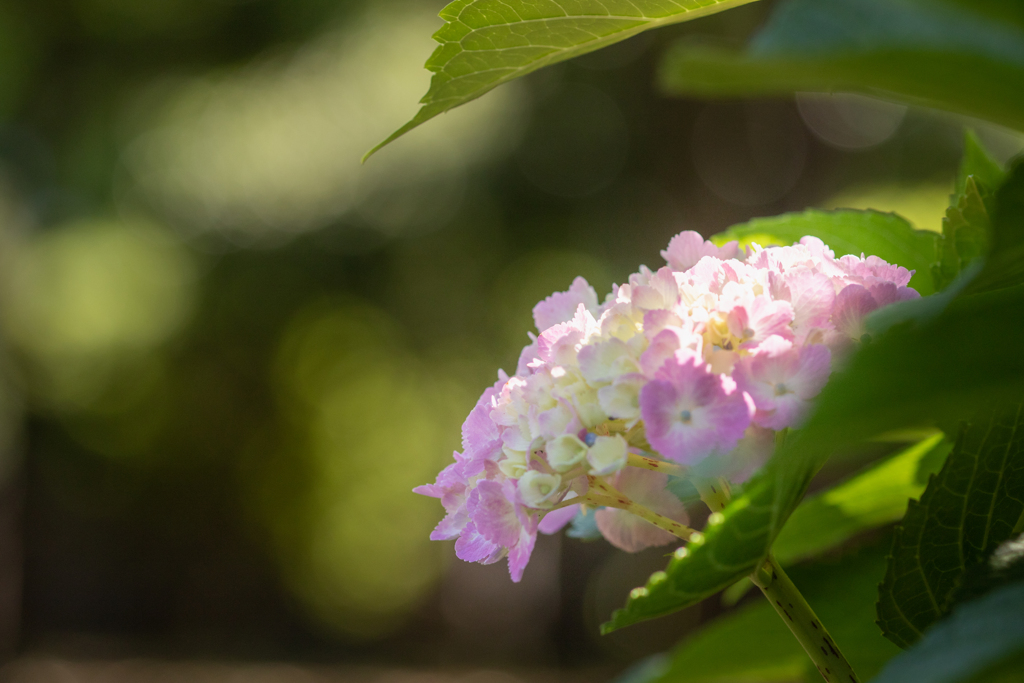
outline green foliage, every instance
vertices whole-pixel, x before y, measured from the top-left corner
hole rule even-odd
[[[956,591],[968,569],[984,563],[998,545],[1009,538],[1024,514],[1024,405],[1016,405],[1011,412],[993,417],[989,407],[982,415],[961,429],[954,448],[941,471],[929,484],[919,502],[912,503],[894,538],[892,554],[884,582],[880,587],[878,608],[879,624],[888,638],[903,648],[915,643],[927,628],[950,611]]]
[[[1013,531],[1016,536],[1002,543],[991,553],[983,564],[969,567],[961,579],[953,596],[953,602],[958,603],[975,599],[999,587],[1009,583],[1024,581],[1024,534],[1018,534],[1024,527],[1024,514]]]
[[[984,147],[973,130],[968,129],[965,134],[963,158],[957,175],[956,188],[957,196],[965,191],[966,182],[969,177],[975,178],[978,183],[992,192],[999,188],[1006,179],[1007,173],[1000,164],[993,159]]]
[[[792,0],[778,6],[771,18],[744,53],[693,43],[678,44],[666,57],[659,77],[665,90],[673,94],[708,96],[752,96],[802,91],[857,92],[970,114],[1018,129],[1024,129],[1024,58],[1024,25],[976,8],[972,3],[931,0]]]
[[[977,600],[959,605],[950,617],[938,623],[926,633],[919,643],[891,661],[872,683],[903,683],[907,681],[927,681],[931,683],[956,683],[969,680],[988,681],[1000,680],[1019,681],[1024,667],[1019,657],[1007,662],[1012,655],[1024,652],[1024,583],[1017,582],[1003,587]],[[998,665],[1006,661],[1006,668]]]
[[[543,67],[584,54],[626,39],[644,31],[705,16],[748,3],[752,0],[497,0],[454,0],[439,13],[445,24],[433,37],[440,45],[424,66],[434,73],[428,92],[421,101],[422,107],[414,118],[372,150],[368,155],[433,117],[479,97],[495,87]]]
[[[664,682],[709,683],[713,681],[762,682],[821,678],[811,666],[803,650],[769,604],[762,600],[720,618],[696,635],[682,642],[673,654],[670,668],[661,678],[653,679]],[[879,671],[886,662],[900,651],[880,636],[870,604],[878,581],[886,569],[883,553],[868,550],[853,557],[844,557],[840,564],[819,564],[793,569],[790,573],[801,592],[830,631],[855,669],[866,679]]]
[[[919,442],[833,488],[805,499],[794,512],[771,547],[779,564],[788,565],[813,557],[838,546],[861,532],[901,520],[905,513],[909,499],[918,497],[923,491],[929,476],[940,469],[952,446],[938,433]],[[722,593],[722,602],[727,605],[736,604],[754,585],[745,577]]]
[[[932,271],[936,289],[943,289],[954,281],[959,274],[988,251],[991,228],[990,216],[993,197],[984,186],[979,184],[973,176],[966,176],[963,189],[954,198],[953,204],[947,208],[945,216],[942,221],[942,236],[939,246],[939,260],[933,267]]]
[[[633,590],[625,607],[614,612],[609,622],[602,625],[602,633],[608,633],[624,626],[673,612],[698,602],[731,585],[738,579],[751,573],[764,556],[794,506],[803,494],[810,479],[824,461],[819,454],[806,451],[793,459],[774,457],[733,499],[722,512],[722,519],[709,524],[702,534],[696,534],[686,546],[678,549],[663,572],[655,572],[644,587]]]
[[[937,236],[932,232],[916,230],[904,219],[896,214],[867,210],[844,209],[829,211],[811,209],[767,218],[757,218],[745,223],[733,226],[711,238],[717,245],[736,239],[744,246],[754,241],[763,246],[792,244],[805,235],[818,237],[833,249],[837,256],[848,254],[872,254],[917,272],[910,284],[924,296],[934,291],[929,275],[929,270],[934,259]]]
[[[962,191],[952,196],[953,205],[948,212],[959,218],[957,225],[966,225],[966,231],[941,237],[939,243],[939,263],[934,264],[932,271],[938,286],[944,288],[939,295],[895,304],[872,313],[865,322],[866,329],[873,334],[881,333],[898,323],[913,321],[924,323],[935,319],[956,297],[1024,285],[1024,161],[1018,162],[1008,173],[992,174],[990,167],[965,160],[960,172]],[[966,212],[984,222],[984,233],[978,237],[986,243],[992,242],[984,259],[975,258],[976,246],[960,247],[972,253],[972,259],[961,262],[956,240],[962,236],[965,241],[971,227],[962,218],[965,212],[956,207],[962,203],[978,205],[977,200],[968,198],[967,191],[974,193],[981,186],[974,178],[987,177],[989,182],[1002,182],[991,199],[982,199],[984,208]],[[1012,306],[1010,292],[995,297],[1007,296],[1007,303]],[[946,276],[956,272],[955,280],[948,282]],[[968,135],[968,157],[971,153],[971,141]]]
[[[942,235],[938,243],[938,262],[931,267],[936,289],[945,289],[964,270],[988,251],[992,227],[990,218],[995,198],[994,194],[1006,179],[1006,173],[987,153],[973,132],[968,131],[965,137],[964,157],[957,177],[956,190],[942,223]]]
[[[834,488],[808,498],[795,511],[773,545],[773,552],[780,563],[786,565],[808,558],[835,547],[862,531],[898,521],[904,516],[909,499],[918,497],[923,491],[930,475],[939,470],[952,446],[939,434],[923,440]]]
[[[1024,284],[1024,158],[1017,161],[1010,170],[1005,181],[996,192],[992,217],[992,243],[984,270],[967,285],[966,292],[982,292]]]

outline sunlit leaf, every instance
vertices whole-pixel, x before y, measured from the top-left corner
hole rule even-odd
[[[625,607],[614,612],[609,622],[602,625],[602,632],[607,633],[637,622],[671,613],[700,601],[729,586],[738,579],[751,573],[767,553],[771,543],[803,494],[810,479],[828,455],[805,450],[790,458],[782,458],[777,453],[760,472],[754,476],[723,510],[721,519],[709,524],[703,532],[675,552],[665,571],[653,574],[645,586],[632,590]]]
[[[805,235],[818,237],[835,251],[837,257],[848,254],[862,254],[875,255],[887,261],[917,271],[910,284],[923,296],[934,292],[929,268],[935,260],[936,233],[928,231],[916,230],[904,219],[896,214],[867,210],[842,209],[827,211],[814,209],[767,218],[756,218],[746,223],[733,226],[713,236],[712,241],[720,244],[737,239],[743,246],[755,241],[762,246],[792,244]]]
[[[954,197],[954,204],[947,208],[946,214],[942,220],[942,233],[939,244],[939,261],[932,267],[936,288],[942,289],[952,283],[960,273],[967,269],[972,263],[985,255],[989,248],[991,225],[990,215],[993,196],[983,187],[978,184],[973,176],[968,176],[964,181],[963,190]]]
[[[789,519],[773,545],[773,552],[780,564],[787,565],[804,560],[841,545],[861,532],[901,520],[905,514],[909,500],[917,497],[923,492],[929,476],[940,469],[952,446],[941,434],[934,434],[833,488],[805,499]],[[734,605],[755,585],[745,577],[722,593],[722,602],[726,605]]]
[[[713,681],[791,681],[800,679],[811,664],[804,651],[769,603],[760,600],[732,614],[719,618],[694,636],[682,642],[673,654],[670,668],[660,677],[649,679],[662,682],[709,683]],[[885,568],[884,554],[871,551],[843,559],[840,564],[822,564],[794,568],[788,573],[830,631],[855,670],[865,678],[873,675],[900,650],[880,637],[870,604]]]
[[[904,683],[910,681],[927,681],[931,683],[956,683],[969,680],[975,675],[1017,653],[1024,652],[1024,583],[1014,583],[999,589],[979,599],[959,605],[951,616],[939,622],[927,632],[917,645],[894,658],[872,683]],[[1021,662],[1017,660],[1012,662],[1017,677],[1010,676],[1002,680],[1020,680]],[[992,681],[996,678],[986,676],[976,680]]]
[[[884,583],[880,586],[878,608],[879,624],[888,638],[904,648],[917,641],[928,627],[949,612],[954,593],[969,569],[985,562],[995,547],[1009,538],[1024,513],[1024,405],[1017,405],[1008,414],[982,417],[963,427],[954,448],[942,470],[931,480],[919,502],[912,503],[894,538],[892,554]]]
[[[966,214],[978,216],[985,224],[984,242],[991,243],[985,258],[962,262],[956,242],[957,232],[953,232],[953,242],[942,238],[939,263],[932,266],[937,285],[945,288],[938,295],[897,303],[874,312],[866,319],[865,326],[871,334],[880,334],[898,323],[913,321],[923,324],[934,319],[957,297],[1024,285],[1024,161],[1016,163],[1011,171],[1000,176],[981,170],[982,175],[988,173],[989,181],[1002,182],[994,197],[968,198],[968,192],[974,193],[978,187],[973,173],[965,173],[965,169],[977,169],[978,165],[970,161],[969,149],[960,173],[963,178],[962,194],[954,195],[957,208],[951,207],[958,225],[965,224],[964,211],[957,207],[973,203],[978,208]],[[1006,293],[994,296],[1005,297],[1009,306],[1013,295]],[[957,277],[947,285],[946,277],[955,272]],[[952,222],[944,218],[944,231]],[[967,223],[967,234],[971,235],[972,227]],[[968,246],[972,255],[976,248]]]
[[[810,557],[837,546],[862,531],[898,521],[904,516],[909,499],[918,497],[923,492],[929,476],[939,470],[951,447],[940,433],[914,445],[832,489],[808,498],[794,512],[773,546],[776,559],[785,565]]]
[[[668,54],[660,74],[664,89],[672,94],[708,96],[751,96],[803,91],[857,92],[955,111],[1024,130],[1024,26],[974,9],[971,3],[954,3],[935,0],[794,0],[781,4],[744,53],[693,43],[681,43]]]
[[[991,218],[995,201],[995,193],[1004,182],[1007,173],[990,157],[972,132],[966,133],[964,155],[957,177],[956,191],[942,221],[942,233],[938,243],[938,262],[932,266],[933,278],[937,289],[943,289],[953,282],[959,274],[988,252],[992,229]]]
[[[497,86],[546,66],[578,56],[621,41],[644,31],[705,16],[748,3],[754,0],[455,0],[439,13],[445,24],[433,37],[440,45],[424,66],[434,73],[428,92],[421,101],[422,107],[414,118],[372,150],[369,154],[437,115],[477,98]]]

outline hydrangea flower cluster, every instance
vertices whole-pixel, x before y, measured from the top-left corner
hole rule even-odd
[[[520,581],[538,532],[555,533],[569,522],[583,504],[594,508],[597,527],[608,541],[627,552],[669,543],[688,531],[685,506],[666,488],[669,476],[690,475],[698,481],[743,481],[771,455],[776,430],[799,426],[837,361],[862,338],[864,316],[883,305],[920,296],[908,284],[913,272],[875,257],[838,257],[818,238],[805,237],[792,246],[740,249],[735,241],[719,247],[689,230],[676,236],[661,254],[669,264],[655,272],[643,267],[599,303],[595,290],[582,278],[539,303],[532,312],[539,332],[523,350],[514,377],[499,371],[499,380],[484,392],[462,427],[462,448],[433,484],[415,488],[417,493],[440,498],[447,514],[430,536],[435,540],[454,540],[458,558],[488,564],[507,556],[512,581]]]

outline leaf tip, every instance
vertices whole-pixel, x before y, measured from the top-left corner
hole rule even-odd
[[[365,164],[368,159],[381,149],[400,137],[420,123],[414,118],[400,128],[395,131],[381,142],[376,145],[363,155],[360,163]]]
[[[624,614],[625,610],[623,609],[618,609],[613,612],[609,620],[600,625],[600,633],[602,636],[610,634],[620,628],[619,620],[620,616]]]

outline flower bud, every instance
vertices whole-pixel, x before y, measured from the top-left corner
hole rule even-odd
[[[620,435],[602,436],[597,437],[593,446],[588,450],[586,458],[592,469],[592,474],[602,476],[614,473],[626,466],[628,454],[627,441]]]
[[[587,456],[587,445],[574,435],[564,434],[548,442],[546,449],[548,463],[557,471],[564,472],[569,470],[580,462]]]
[[[553,500],[558,493],[561,483],[561,477],[556,474],[547,474],[534,470],[529,470],[519,480],[517,486],[520,499],[524,505],[534,508],[544,508],[549,507],[553,504]]]
[[[497,465],[503,474],[508,477],[514,479],[521,477],[528,470],[526,452],[513,450],[506,447],[502,450],[506,457]]]

